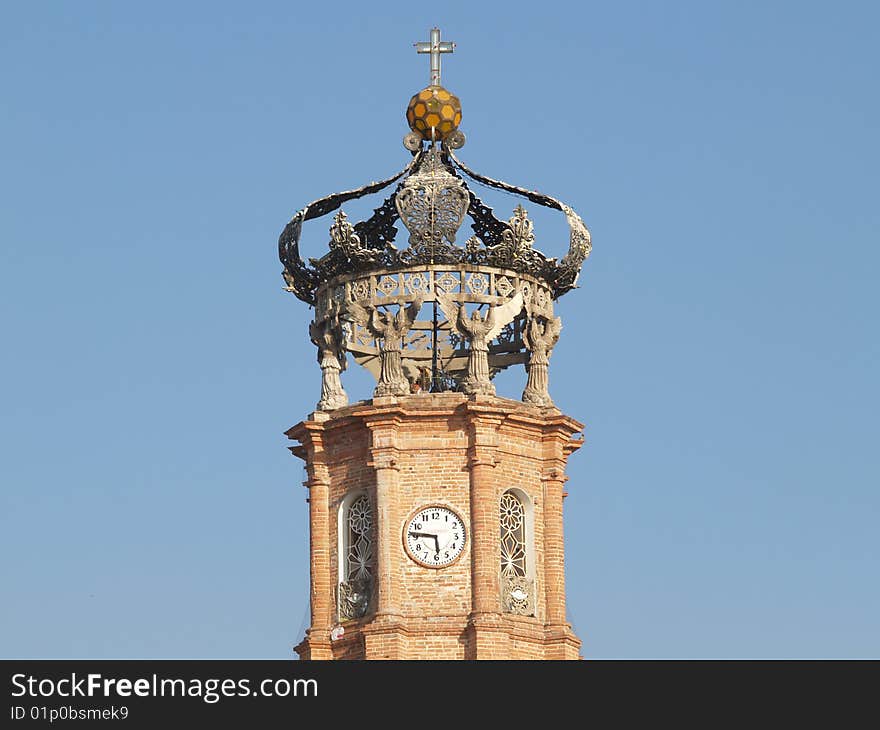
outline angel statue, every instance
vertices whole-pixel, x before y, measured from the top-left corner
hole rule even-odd
[[[523,308],[522,292],[518,293],[503,305],[491,305],[484,319],[476,309],[469,318],[463,306],[456,303],[449,294],[438,295],[438,302],[447,319],[456,331],[469,342],[469,354],[466,374],[460,385],[461,391],[470,394],[495,395],[495,388],[490,379],[488,360],[488,344],[499,335],[504,327],[514,320]]]
[[[333,299],[323,319],[312,321],[309,327],[310,340],[318,347],[317,357],[322,373],[321,398],[317,405],[317,410],[328,411],[348,405],[348,397],[343,388],[339,373],[346,368],[346,363],[343,334],[340,320],[338,304]]]
[[[423,297],[417,297],[407,308],[401,307],[396,314],[385,313],[372,306],[363,306],[355,302],[349,303],[347,309],[349,317],[358,324],[368,329],[376,338],[380,339],[380,374],[377,386],[374,391],[374,397],[392,395],[396,396],[410,394],[410,383],[402,369],[401,354],[405,338],[414,323],[423,303]]]
[[[527,384],[522,396],[523,402],[541,406],[554,406],[548,391],[548,384],[549,358],[553,348],[558,341],[562,325],[560,318],[531,317],[529,322],[523,333],[523,339],[526,346],[530,351],[530,359],[526,366],[528,374]]]

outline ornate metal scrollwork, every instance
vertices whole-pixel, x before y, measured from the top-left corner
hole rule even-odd
[[[354,226],[349,222],[345,213],[340,210],[335,217],[330,229],[329,252],[320,259],[311,258],[309,262],[312,266],[319,281],[327,281],[353,268],[369,269],[391,265],[395,261],[396,250],[391,242],[384,240],[387,232],[359,224],[365,235],[375,235],[374,239],[380,247],[367,247],[362,241],[358,232],[358,226]],[[380,212],[380,208],[373,217],[376,218]]]
[[[534,602],[534,580],[522,576],[502,576],[502,598],[503,610],[507,613],[528,616],[535,615]]]
[[[372,580],[352,580],[339,583],[337,587],[337,608],[339,620],[344,621],[360,618],[367,614],[371,600],[372,590]]]
[[[475,234],[476,241],[485,247],[490,247],[500,244],[507,226],[495,216],[491,207],[478,198],[473,191],[469,191],[470,200],[468,213],[472,220],[471,227]],[[474,246],[473,250],[468,250],[468,260],[472,263],[485,263],[485,251],[482,260],[479,260],[479,249]],[[468,240],[469,244],[473,239]]]
[[[557,297],[575,287],[583,264],[590,254],[592,249],[590,234],[580,217],[567,205],[561,203],[561,209],[566,216],[570,229],[570,241],[569,250],[553,273],[553,279],[552,283],[556,298]]]
[[[396,207],[396,194],[400,187],[399,183],[394,194],[385,199],[381,205],[375,209],[372,216],[367,220],[355,224],[354,229],[366,248],[383,253],[383,262],[389,266],[393,265],[396,255],[396,250],[393,243],[398,232],[395,225],[399,217]]]
[[[454,155],[464,138],[454,137],[439,145],[421,142],[412,145],[413,159],[403,171],[385,180],[317,200],[296,213],[278,239],[286,289],[316,308],[314,341],[322,341],[329,295],[340,305],[342,342],[358,363],[367,366],[379,381],[374,395],[399,395],[423,389],[424,369],[430,367],[432,391],[454,388],[470,393],[494,393],[491,377],[511,364],[525,363],[530,377],[523,398],[534,405],[552,406],[546,386],[548,349],[541,344],[554,319],[552,301],[575,286],[583,263],[591,252],[590,234],[580,217],[565,203],[543,194],[483,176],[469,169]],[[548,258],[536,248],[533,224],[520,204],[505,223],[466,185],[465,177],[564,213],[570,229],[569,250],[562,259]],[[298,249],[303,222],[339,209],[344,202],[381,190],[397,182],[396,188],[367,220],[352,224],[341,210],[330,228],[329,250],[322,257],[303,262]],[[329,408],[346,400],[330,354],[320,356],[323,374],[321,408]],[[523,307],[506,328],[483,337],[489,316],[521,294]],[[455,316],[437,317],[442,294],[455,307],[470,307],[466,322]],[[412,307],[416,301],[434,302],[432,322],[416,322]],[[400,250],[393,244],[400,220],[409,231],[408,245]],[[462,245],[455,242],[465,217],[470,216],[473,233]],[[483,313],[474,317],[474,304]],[[526,341],[536,343],[526,351]]]
[[[470,329],[474,309],[479,309],[481,321],[494,310],[493,318],[505,324],[501,328],[493,327],[486,340],[488,380],[511,365],[528,363],[523,337],[525,322],[533,313],[548,314],[545,310],[536,310],[534,300],[543,296],[552,312],[550,292],[542,281],[512,271],[460,264],[452,266],[441,264],[343,277],[321,287],[317,299],[320,317],[340,293],[345,348],[358,363],[366,367],[383,386],[381,393],[399,395],[412,391],[424,368],[430,369],[432,377],[431,391],[469,390],[469,384],[482,383],[483,392],[491,392],[491,381],[487,387],[482,366],[481,346],[472,352],[468,345],[474,339],[458,323],[460,308],[466,307],[466,326]],[[383,323],[396,322],[402,310],[407,310],[415,317],[398,350],[396,340],[380,333]],[[401,369],[399,374],[394,362],[399,356]],[[416,303],[428,303],[419,312]],[[473,373],[468,381],[469,366]]]
[[[299,252],[299,242],[303,222],[322,216],[340,207],[344,202],[377,192],[388,186],[405,175],[418,164],[421,155],[417,154],[407,167],[390,178],[363,186],[359,188],[330,195],[312,202],[296,213],[283,230],[279,238],[279,257],[284,267],[282,275],[287,285],[286,289],[294,294],[300,299],[310,304],[315,304],[315,290],[328,279],[326,272],[311,268],[304,263]]]
[[[533,248],[534,239],[533,224],[528,218],[526,211],[521,205],[517,205],[513,214],[502,233],[501,241],[488,247],[487,264],[522,271],[542,273],[547,263],[546,257]]]
[[[300,299],[314,305],[315,292],[321,282],[316,272],[304,264],[299,254],[298,246],[302,225],[307,209],[303,209],[297,213],[284,229],[279,239],[279,256],[284,266],[282,274],[286,284],[286,290],[294,294]]]
[[[529,272],[547,280],[556,298],[575,287],[582,265],[591,252],[591,238],[588,230],[579,216],[566,204],[556,199],[538,192],[519,187],[481,175],[468,168],[450,150],[448,153],[450,158],[460,170],[473,179],[488,186],[518,195],[540,205],[562,211],[566,217],[570,231],[569,251],[557,265],[555,260],[543,257],[546,263],[541,271],[534,271]],[[498,230],[497,221],[486,206],[481,204],[484,210],[479,211],[485,231],[474,230],[490,247],[497,244],[496,240],[490,243],[486,238],[486,232],[494,233]],[[474,207],[475,197],[472,193],[471,207]]]
[[[534,580],[528,577],[527,532],[525,508],[518,496],[511,491],[507,491],[501,497],[499,513],[501,558],[500,563],[501,591],[502,607],[505,612],[521,615],[534,615]]]
[[[364,494],[354,499],[348,506],[343,525],[345,530],[344,553],[340,558],[344,563],[344,580],[340,580],[337,587],[337,610],[340,622],[361,617],[367,613],[371,602],[374,581],[373,520],[372,508],[368,496]]]
[[[526,537],[526,523],[524,506],[518,497],[511,491],[507,491],[501,496],[499,512],[501,561],[501,576],[525,576],[527,572]]]
[[[508,268],[546,280],[555,298],[574,287],[582,265],[591,252],[590,234],[580,217],[567,205],[551,197],[478,174],[461,163],[452,151],[454,144],[417,151],[411,164],[400,173],[383,181],[321,199],[300,210],[285,228],[279,240],[279,255],[285,266],[283,273],[287,290],[313,305],[315,291],[322,283],[340,275],[378,269],[398,269],[421,264],[444,263],[464,263]],[[566,216],[570,230],[569,250],[561,260],[549,259],[534,247],[532,225],[522,207],[518,206],[507,223],[498,220],[490,208],[467,187],[457,169],[480,183],[524,197],[538,204],[559,210]],[[305,265],[299,255],[299,240],[303,222],[335,210],[344,202],[379,190],[406,176],[394,192],[376,211],[370,219],[343,231],[336,221],[328,254]],[[463,247],[455,245],[455,238],[466,214],[471,216],[474,234]],[[393,245],[398,217],[409,230],[409,247],[399,252]]]
[[[451,174],[442,160],[439,148],[434,147],[427,151],[419,168],[404,181],[396,197],[396,204],[401,220],[410,232],[409,240],[410,246],[400,253],[399,261],[407,266],[416,263],[453,263],[460,260],[460,249],[453,245],[458,229],[461,225],[468,207],[468,193],[462,180]]]
[[[454,149],[459,149],[466,144],[466,136],[461,130],[457,129],[448,135],[443,144],[445,148]]]
[[[329,247],[331,252],[339,251],[345,258],[359,264],[373,264],[378,263],[380,252],[363,247],[359,236],[355,232],[354,226],[348,222],[346,214],[340,210],[334,218],[334,222],[330,229],[330,242]]]

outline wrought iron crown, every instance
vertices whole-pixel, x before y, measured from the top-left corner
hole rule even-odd
[[[466,167],[454,154],[466,141],[458,126],[462,115],[459,99],[439,85],[439,54],[454,51],[453,43],[439,43],[439,30],[433,30],[431,44],[417,44],[418,52],[431,53],[431,85],[413,97],[406,112],[411,131],[403,141],[413,157],[407,166],[390,178],[318,199],[297,212],[280,234],[279,251],[287,290],[317,309],[309,334],[316,345],[323,376],[320,409],[331,410],[349,403],[339,378],[349,352],[377,377],[376,396],[455,389],[468,393],[495,393],[490,379],[500,370],[518,362],[526,365],[529,379],[522,399],[539,406],[553,405],[546,388],[549,357],[562,325],[553,314],[553,300],[575,287],[582,265],[591,252],[590,234],[579,216],[565,203],[546,195],[484,176]],[[560,259],[550,258],[534,247],[533,224],[520,204],[505,223],[468,187],[465,178],[564,213],[570,230],[568,252]],[[304,262],[298,250],[303,223],[335,211],[327,254]],[[393,191],[367,220],[352,224],[340,208],[344,203],[394,186]],[[455,241],[467,217],[473,234],[461,245]],[[400,222],[409,234],[405,245],[395,245]],[[419,319],[424,306],[429,305],[429,320]]]
[[[504,268],[546,281],[554,299],[575,287],[582,265],[591,251],[590,234],[580,218],[569,206],[554,198],[481,175],[469,169],[455,156],[451,144],[420,143],[409,165],[394,176],[353,190],[330,195],[311,203],[297,213],[284,229],[279,240],[279,253],[288,290],[307,303],[315,306],[317,290],[335,278],[358,273],[402,270],[413,266],[438,264],[477,265]],[[493,188],[504,190],[546,207],[563,211],[570,227],[569,251],[561,260],[550,258],[534,247],[533,226],[524,209],[518,205],[508,222],[500,221],[466,184],[462,175]],[[307,265],[299,254],[299,242],[303,223],[339,209],[344,202],[378,192],[397,182],[397,186],[368,220],[351,224],[342,210],[337,214],[330,229],[329,251],[319,259],[311,258]],[[461,246],[456,244],[456,236],[466,216],[470,218],[473,235]],[[394,244],[400,221],[409,231],[408,245],[400,251]]]

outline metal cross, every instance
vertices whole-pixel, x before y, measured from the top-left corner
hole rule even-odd
[[[455,46],[455,42],[440,42],[440,29],[435,27],[431,31],[430,38],[430,42],[423,42],[415,43],[414,46],[419,54],[430,54],[431,85],[440,85],[441,75],[441,54],[454,52]]]

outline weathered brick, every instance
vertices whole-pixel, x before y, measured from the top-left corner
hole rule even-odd
[[[361,403],[301,422],[286,434],[303,445],[291,449],[306,460],[310,501],[311,626],[297,651],[303,659],[484,659],[577,659],[580,643],[565,620],[564,554],[562,512],[565,461],[582,443],[572,438],[584,426],[552,409],[537,408],[502,398],[445,393],[419,395]],[[339,576],[339,509],[345,497],[354,491],[368,494],[375,516],[374,543],[376,590],[366,617],[339,624],[334,596]],[[503,613],[500,592],[499,504],[502,493],[514,486],[530,498],[533,512],[535,615],[527,617]],[[459,560],[444,569],[424,568],[409,558],[404,548],[403,528],[410,515],[429,504],[446,504],[462,517],[469,539]],[[344,635],[332,640],[331,629],[342,626]]]

